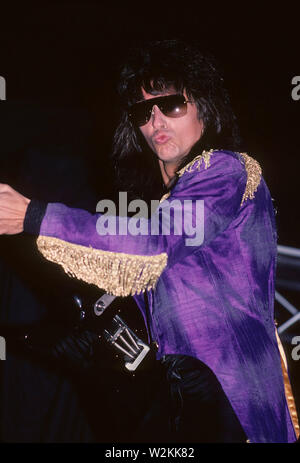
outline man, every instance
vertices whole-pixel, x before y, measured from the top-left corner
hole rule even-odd
[[[273,318],[274,281],[276,253],[276,232],[272,202],[258,163],[246,153],[238,153],[239,139],[236,123],[223,82],[212,60],[205,57],[195,48],[179,41],[166,41],[151,44],[133,53],[122,70],[119,88],[124,112],[114,140],[114,155],[120,188],[128,192],[130,198],[141,198],[148,202],[164,194],[160,205],[149,218],[135,217],[118,217],[114,223],[109,217],[69,208],[61,204],[43,204],[25,198],[5,185],[1,187],[0,233],[17,233],[23,230],[39,235],[37,242],[39,249],[47,259],[60,264],[69,273],[118,296],[133,295],[144,316],[150,339],[157,348],[157,357],[165,369],[169,387],[167,403],[162,393],[145,420],[145,430],[159,428],[161,440],[207,442],[294,442],[299,429],[293,399],[285,395],[288,379],[280,355]],[[157,166],[164,184],[163,189],[157,173]],[[166,423],[160,417],[167,416]]]

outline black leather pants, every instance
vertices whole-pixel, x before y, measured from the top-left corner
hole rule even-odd
[[[229,442],[246,442],[247,438],[233,409],[214,373],[204,363],[192,357],[180,355],[165,355],[161,361],[166,382],[161,381],[161,386],[145,418],[141,431],[146,436],[148,441],[173,442],[214,443]]]

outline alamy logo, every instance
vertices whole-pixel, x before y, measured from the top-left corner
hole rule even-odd
[[[4,337],[0,336],[0,360],[6,360],[6,342]]]
[[[294,85],[294,87],[291,94],[293,100],[296,101],[300,99],[300,76],[294,76],[292,80],[292,85]]]
[[[291,353],[293,360],[295,360],[296,361],[300,359],[300,336],[295,336],[294,338],[293,336],[292,343],[294,345],[296,345],[297,346],[293,348]]]
[[[6,82],[4,77],[0,76],[0,100],[6,100]]]
[[[131,201],[128,205],[126,192],[119,192],[119,215],[117,218],[117,209],[115,203],[111,200],[102,200],[97,203],[96,211],[103,214],[97,220],[96,227],[98,234],[102,236],[109,235],[130,235],[134,236],[141,235],[184,235],[186,246],[198,246],[202,244],[204,240],[204,200],[184,200],[182,201],[174,199],[170,201],[166,199],[161,203],[157,200],[152,200],[150,208],[150,220],[147,202],[139,199]],[[135,213],[132,217],[127,217],[128,213]]]

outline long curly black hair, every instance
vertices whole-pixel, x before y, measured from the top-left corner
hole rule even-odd
[[[113,161],[116,171],[119,190],[127,191],[130,198],[140,198],[147,201],[158,198],[164,193],[164,189],[157,159],[146,143],[139,129],[134,126],[129,119],[128,112],[129,106],[143,99],[142,88],[148,93],[154,95],[166,92],[171,88],[180,94],[185,90],[188,97],[193,99],[197,105],[198,117],[204,121],[204,131],[202,136],[183,161],[181,167],[202,151],[217,148],[238,151],[241,142],[239,131],[231,105],[228,93],[224,86],[224,82],[214,58],[199,51],[198,47],[180,40],[176,39],[152,42],[131,50],[125,64],[121,69],[118,91],[121,99],[122,112],[121,119],[114,136],[113,145]]]

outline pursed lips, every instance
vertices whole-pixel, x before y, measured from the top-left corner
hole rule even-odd
[[[161,144],[165,143],[171,138],[170,135],[163,133],[159,133],[152,137],[152,138],[155,144]]]

